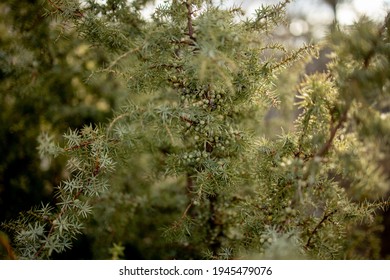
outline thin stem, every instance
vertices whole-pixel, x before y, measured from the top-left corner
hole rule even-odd
[[[42,243],[42,244],[36,253],[35,252],[34,258],[37,259],[41,254],[44,248],[46,243]],[[64,214],[66,210],[66,208],[64,205],[61,209],[61,210],[54,220],[59,220]],[[47,239],[48,238],[53,234],[55,227],[53,222],[51,222],[51,226],[47,235]],[[79,198],[82,193],[82,189],[78,191],[73,198],[73,201]]]
[[[62,13],[64,13],[63,9],[60,7],[54,2],[50,0],[47,0],[49,4],[57,10],[61,12]]]
[[[171,131],[170,130],[167,124],[165,123],[164,122],[164,126],[167,132],[173,146],[175,143],[175,141]]]
[[[330,136],[326,143],[323,146],[317,153],[316,156],[319,157],[324,157],[329,151],[332,145],[334,139],[338,130],[342,127],[342,125],[346,122],[349,109],[347,107],[343,113],[341,117],[335,126],[332,127],[330,132]]]
[[[113,69],[115,65],[119,63],[119,61],[123,59],[127,56],[136,52],[140,50],[140,48],[133,48],[135,49],[130,49],[130,50],[117,57],[108,67],[95,71],[92,72],[88,77],[85,82],[88,83],[89,81],[95,73],[100,73],[104,72],[113,73],[111,72],[116,73]]]
[[[55,219],[51,222],[51,226],[46,237],[47,237],[47,239],[52,235],[55,229],[55,226],[53,222],[54,220],[58,220],[65,214],[67,210],[65,206],[62,206],[60,212],[56,215]],[[90,177],[94,178],[99,175],[100,171],[101,173],[101,168],[97,160],[97,163],[92,171],[92,176]],[[34,257],[36,259],[40,256],[43,251],[45,247],[46,243],[42,243],[42,244],[35,254]],[[87,146],[87,145],[91,144],[91,141],[86,141],[86,142],[80,145],[72,147],[71,148],[70,150],[76,149]],[[83,193],[83,189],[81,188],[73,197],[73,201],[74,201],[80,197]],[[87,180],[87,185],[91,182],[92,178]]]
[[[188,35],[191,39],[195,41],[196,40],[194,36],[194,31],[192,19],[193,12],[192,9],[192,3],[191,5],[190,0],[189,0],[185,2],[185,3],[187,10],[187,21]]]
[[[54,2],[56,1],[48,0],[47,0],[50,5],[58,11],[62,13],[63,14],[65,14],[65,11],[59,6]],[[79,18],[83,18],[84,16],[84,15],[79,9],[75,9],[73,13],[74,17]]]
[[[78,149],[86,147],[93,143],[93,140],[88,140],[90,141],[85,141],[78,145],[73,146],[68,148],[65,148],[64,151],[71,151],[78,150]]]
[[[111,121],[107,129],[106,134],[108,136],[112,129],[115,123],[121,119],[125,117],[130,116],[130,114],[131,113],[127,112],[125,113],[124,113],[120,115],[119,115]]]
[[[334,210],[327,214],[324,214],[324,215],[322,219],[315,227],[310,234],[310,235],[307,242],[305,246],[305,248],[309,249],[311,245],[311,241],[313,237],[318,231],[322,224],[329,220],[331,216],[335,214],[337,211],[337,209]]]
[[[181,217],[181,220],[184,220],[187,216],[188,211],[189,211],[193,204],[192,201],[186,208]]]

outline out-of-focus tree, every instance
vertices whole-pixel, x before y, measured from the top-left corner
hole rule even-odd
[[[105,122],[110,116],[124,90],[111,75],[100,76],[85,83],[90,72],[96,71],[109,63],[108,55],[101,49],[85,43],[78,37],[75,29],[58,21],[46,12],[51,8],[46,1],[30,0],[9,0],[0,2],[0,153],[0,220],[9,219],[20,211],[29,209],[34,204],[50,200],[53,189],[64,177],[62,160],[40,159],[37,153],[37,138],[42,131],[46,131],[57,137],[70,128],[80,128],[85,124]]]

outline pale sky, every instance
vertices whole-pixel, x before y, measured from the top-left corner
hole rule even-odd
[[[327,31],[328,27],[334,20],[334,14],[331,6],[327,4],[325,0],[295,0],[287,6],[287,12],[292,15],[292,19],[289,28],[291,34],[298,37],[309,31],[309,26],[312,26],[311,32],[311,36],[316,39],[322,38]],[[382,21],[390,9],[390,0],[343,0],[337,6],[337,11],[336,15],[338,23],[345,25],[350,25],[357,21],[360,16],[364,15],[376,21]],[[246,12],[246,16],[250,17],[258,7],[262,5],[273,4],[280,2],[280,0],[212,0],[216,3],[223,3],[224,7],[241,6]],[[154,10],[154,7],[164,2],[164,0],[155,0],[154,5],[147,6],[142,13],[145,18],[148,18]],[[98,2],[103,2],[106,0],[95,0]]]
[[[328,27],[334,20],[334,14],[332,8],[322,0],[295,0],[287,6],[287,12],[292,15],[292,19],[289,28],[291,34],[298,37],[309,31],[309,24],[313,27],[311,30],[311,36],[315,39],[320,39],[326,34]],[[337,6],[337,20],[340,24],[347,25],[353,24],[360,16],[365,15],[374,20],[379,21],[383,20],[390,9],[390,0],[345,0]],[[215,3],[222,2],[224,6],[228,7],[240,5],[247,13],[246,16],[251,16],[256,9],[262,5],[273,4],[281,2],[277,0],[214,0]],[[149,6],[143,14],[146,18],[153,12],[153,6]],[[164,0],[155,0],[155,5],[165,2]]]
[[[381,20],[385,17],[386,13],[390,8],[390,0],[347,0],[337,6],[337,18],[340,24],[351,24],[358,19],[360,15],[364,14],[373,19]],[[324,1],[318,0],[294,0],[288,7],[288,12],[295,13],[298,11],[307,15],[306,18],[310,23],[315,25],[320,24],[330,24],[333,20],[333,12],[329,5],[325,4]],[[273,4],[279,2],[278,0],[223,0],[224,6],[241,5],[247,12],[248,17],[257,8],[263,4]],[[155,0],[156,5],[163,2],[165,0]],[[150,13],[153,9],[151,6],[145,14]]]

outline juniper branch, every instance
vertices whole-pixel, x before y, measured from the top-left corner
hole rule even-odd
[[[60,6],[55,3],[55,1],[49,0],[47,0],[48,2],[54,9],[62,14],[65,14],[65,10],[60,7]],[[73,13],[74,18],[83,18],[84,16],[84,14],[78,9],[76,9]]]
[[[196,41],[196,38],[194,36],[194,29],[192,19],[193,14],[192,5],[190,2],[192,0],[188,0],[184,2],[187,9],[187,20],[188,36],[194,41]]]
[[[307,249],[311,247],[311,243],[312,239],[316,233],[317,233],[319,229],[326,221],[330,219],[330,217],[336,213],[337,211],[337,209],[334,210],[327,214],[326,215],[326,212],[321,220],[315,227],[311,232],[307,241],[305,245],[306,250]]]
[[[330,131],[330,135],[328,139],[321,149],[319,150],[315,156],[320,158],[325,156],[329,151],[330,150],[334,139],[337,133],[342,127],[345,122],[346,122],[349,109],[347,107],[342,114],[341,118],[338,121],[336,125],[332,126]]]

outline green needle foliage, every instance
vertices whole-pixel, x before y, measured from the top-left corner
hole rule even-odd
[[[69,175],[57,188],[55,205],[45,204],[4,225],[8,231],[14,231],[13,244],[17,257],[31,259],[49,258],[70,248],[73,240],[82,232],[92,237],[94,258],[119,258],[127,249],[133,252],[133,257],[162,259],[181,258],[229,259],[234,258],[306,258],[325,259],[378,258],[378,211],[387,207],[388,180],[381,164],[389,155],[389,93],[390,78],[389,17],[379,26],[364,18],[346,31],[336,26],[327,40],[333,51],[327,72],[304,76],[300,65],[317,54],[316,46],[308,45],[292,50],[272,37],[273,28],[283,23],[287,0],[272,6],[263,6],[247,19],[239,7],[226,9],[204,0],[168,1],[157,7],[150,21],[142,22],[138,11],[145,1],[106,1],[105,5],[91,1],[49,1],[48,13],[58,17],[92,46],[105,50],[113,59],[110,63],[90,75],[113,74],[127,85],[127,100],[107,125],[85,126],[80,130],[70,129],[64,136],[65,144],[57,146],[49,134],[41,134],[39,141],[40,156],[66,155]],[[294,94],[299,115],[293,120],[286,119],[283,130],[270,130],[264,118],[271,109],[285,106],[281,102],[292,102]],[[287,71],[303,79],[299,85],[283,85],[283,91],[279,91],[280,75]]]

